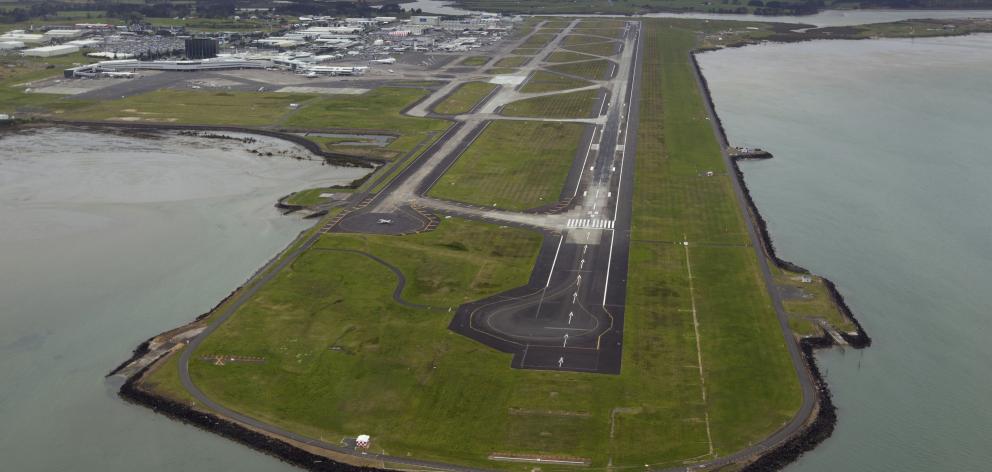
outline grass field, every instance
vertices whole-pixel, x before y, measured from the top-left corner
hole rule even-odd
[[[585,125],[568,123],[513,121],[493,121],[429,192],[431,196],[480,205],[511,210],[524,210],[557,202],[580,143]]]
[[[531,56],[536,55],[542,49],[540,48],[521,47],[515,49],[511,51],[512,54],[526,56]]]
[[[262,126],[276,122],[291,111],[289,107],[291,103],[304,103],[319,99],[317,95],[244,92],[222,92],[161,89],[155,91],[122,99],[101,101],[91,106],[67,113],[65,117],[71,119],[179,123],[189,124]]]
[[[62,75],[62,69],[70,67],[75,63],[88,63],[94,61],[78,53],[60,57],[42,58],[5,55],[0,56],[0,113],[16,114],[21,111],[40,112],[64,112],[85,106],[90,103],[60,95],[24,92],[30,86],[25,83]]]
[[[696,43],[695,31],[669,27],[667,22],[646,21],[640,126],[635,177],[634,213],[629,273],[631,288],[627,300],[626,334],[649,318],[687,318],[684,310],[689,304],[685,280],[654,285],[650,280],[673,269],[669,264],[658,264],[666,258],[677,263],[683,280],[691,260],[698,315],[701,352],[708,399],[705,407],[710,419],[715,450],[722,455],[742,447],[783,425],[800,405],[799,385],[787,354],[785,342],[760,275],[753,249],[748,246],[743,217],[733,195],[731,176],[699,177],[700,169],[723,169],[722,160],[686,53]],[[684,236],[691,244],[686,248],[670,243],[682,241]],[[690,326],[683,335],[694,337]],[[625,363],[632,352],[625,349]]]
[[[492,58],[488,56],[468,56],[459,63],[459,65],[468,66],[481,66],[488,62]]]
[[[546,34],[536,33],[528,38],[525,42],[520,45],[519,48],[527,48],[538,49],[542,48],[552,41],[556,36],[556,34]]]
[[[788,288],[783,300],[784,309],[790,314],[790,325],[796,333],[803,335],[820,335],[822,330],[816,320],[822,320],[841,331],[856,331],[856,326],[842,314],[831,298],[823,278],[809,274],[810,282],[803,282],[801,278],[803,274],[793,273],[773,266],[772,271],[777,285]]]
[[[434,106],[434,111],[441,114],[454,115],[465,113],[469,111],[482,99],[494,90],[498,86],[484,82],[468,82],[458,87],[458,89],[442,101]]]
[[[532,93],[555,91],[565,90],[585,87],[593,84],[583,80],[565,76],[537,69],[520,89],[521,92]]]
[[[595,37],[602,37],[606,39],[618,39],[624,31],[624,27],[612,28],[604,28],[582,27],[581,26],[571,30],[576,34],[587,35]]]
[[[583,44],[568,46],[563,46],[572,51],[599,56],[612,56],[617,54],[619,42],[597,42],[599,43]]]
[[[412,134],[445,129],[448,125],[447,121],[405,116],[401,114],[402,110],[426,96],[429,92],[423,89],[381,87],[360,95],[340,95],[323,98],[304,105],[285,122],[287,126],[311,129],[328,128],[342,128],[384,130],[394,133]]]
[[[324,96],[309,94],[299,94],[243,92],[218,92],[164,89],[119,100],[108,100],[66,115],[78,119],[101,119],[200,124],[222,124],[252,126],[263,126],[277,124],[303,129],[352,129],[385,130],[393,133],[414,134],[447,128],[445,121],[403,116],[400,112],[427,94],[425,89],[381,87],[361,95],[346,95]],[[298,110],[288,108],[291,103],[302,104]]]
[[[574,92],[557,94],[526,99],[510,103],[503,107],[501,114],[508,116],[561,118],[582,118],[589,117],[593,112],[593,106],[598,102],[597,98],[599,93],[596,89]]]
[[[376,451],[504,470],[530,471],[534,465],[488,461],[492,452],[590,458],[592,470],[679,467],[716,455],[724,456],[766,436],[787,421],[799,405],[799,389],[780,330],[758,270],[728,176],[700,177],[698,170],[723,166],[686,53],[696,44],[697,34],[675,22],[647,20],[636,170],[622,374],[610,375],[510,370],[509,357],[447,330],[448,308],[526,282],[541,238],[527,231],[446,218],[436,231],[403,237],[330,234],[267,285],[202,345],[196,356],[215,354],[265,357],[265,363],[216,365],[196,360],[190,366],[194,381],[211,397],[236,410],[310,436],[332,440],[361,433],[372,434]],[[400,268],[409,280],[403,298],[437,307],[438,311],[407,308],[392,301],[394,274],[363,256],[327,249],[357,249],[373,253]],[[150,380],[168,392],[176,382],[156,377],[174,375],[166,364]],[[698,344],[692,309],[694,301],[698,318]],[[691,244],[682,246],[683,233]]]
[[[557,50],[546,56],[546,62],[553,63],[558,63],[589,60],[596,59],[596,57],[590,55],[568,51]]]
[[[590,28],[597,29],[622,29],[625,23],[623,20],[603,19],[583,19],[575,28],[582,29]]]
[[[547,28],[558,29],[562,29],[568,26],[572,21],[570,20],[556,20],[552,19],[546,21],[541,28],[543,29]]]
[[[321,194],[328,193],[345,193],[352,192],[354,189],[343,189],[331,187],[324,187],[320,188],[314,188],[300,191],[295,193],[286,199],[286,203],[292,205],[310,206],[324,203],[328,199],[321,197]]]
[[[594,80],[603,80],[608,78],[607,75],[615,65],[614,62],[603,59],[596,60],[556,65],[547,67],[548,70],[574,75]]]
[[[514,68],[522,66],[526,64],[531,58],[526,56],[507,56],[500,60],[493,65],[496,67],[501,67]]]
[[[513,74],[519,71],[518,69],[512,68],[492,68],[485,71],[483,71],[487,74],[500,75],[504,75]]]
[[[602,37],[576,33],[572,33],[564,37],[561,44],[564,47],[594,43],[609,42],[610,40],[602,38]]]

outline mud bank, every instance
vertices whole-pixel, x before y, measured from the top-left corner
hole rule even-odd
[[[54,120],[46,122],[36,122],[29,125],[21,125],[21,129],[49,126],[53,124],[66,127],[73,127],[91,130],[111,130],[136,133],[143,131],[151,132],[156,131],[223,131],[235,133],[253,134],[275,138],[290,142],[306,149],[311,153],[324,159],[325,163],[342,166],[372,168],[386,163],[381,160],[328,152],[321,149],[319,145],[303,137],[283,132],[263,129],[229,126],[189,125],[154,123],[122,123],[99,121],[85,121]]]
[[[801,352],[817,393],[817,403],[816,412],[812,419],[790,438],[746,465],[740,470],[750,472],[763,472],[780,470],[796,460],[804,453],[811,450],[831,436],[836,425],[837,415],[830,390],[816,363],[815,350],[829,348],[835,345],[833,339],[825,333],[819,337],[804,338],[799,341]],[[745,199],[748,212],[758,227],[758,234],[763,251],[776,267],[793,272],[809,274],[810,270],[778,257],[765,220],[756,206],[738,162],[746,157],[728,156],[735,177],[738,181]],[[840,332],[843,339],[856,349],[865,348],[871,345],[871,340],[831,280],[823,278],[832,300],[838,308],[857,328],[854,333]],[[724,127],[718,114],[707,82],[697,62],[696,54],[704,51],[689,52],[689,58],[702,89],[702,94],[712,112],[722,149],[728,149],[728,141]]]

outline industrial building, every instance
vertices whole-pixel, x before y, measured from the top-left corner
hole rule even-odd
[[[55,40],[74,39],[81,37],[85,31],[78,29],[52,29],[44,33],[45,37],[51,40]]]
[[[25,50],[21,53],[26,56],[45,57],[49,57],[60,56],[74,53],[79,51],[80,47],[72,45],[55,45],[53,46],[49,46],[39,47]]]
[[[270,61],[260,61],[226,58],[216,58],[212,59],[179,61],[141,61],[132,59],[104,61],[63,70],[65,78],[98,77],[108,73],[131,72],[142,70],[177,71],[187,72],[213,70],[262,69],[271,65]]]
[[[0,36],[0,41],[18,41],[27,44],[38,44],[47,42],[48,40],[44,35],[40,34],[27,33],[22,30],[12,30]]]
[[[206,38],[190,38],[185,40],[185,57],[188,59],[205,59],[217,57],[218,47],[218,43],[216,39]]]
[[[18,41],[0,41],[0,50],[12,50],[21,49],[25,47],[25,43]]]

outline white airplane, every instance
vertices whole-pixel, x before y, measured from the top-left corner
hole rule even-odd
[[[388,58],[371,60],[370,63],[375,64],[392,64],[396,63],[396,59],[391,57]]]
[[[306,78],[317,78],[318,76],[316,72],[311,71],[306,74]]]
[[[392,220],[390,219],[379,219],[377,223],[380,224],[392,224]]]

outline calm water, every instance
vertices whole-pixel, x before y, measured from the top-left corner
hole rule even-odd
[[[646,14],[647,17],[682,18],[725,20],[752,21],[792,23],[801,23],[824,27],[833,26],[848,26],[866,24],[894,22],[909,19],[919,19],[992,18],[992,10],[826,10],[813,15],[797,16],[774,16],[719,14],[691,13],[683,14],[664,13]]]
[[[130,350],[149,336],[184,323],[210,308],[310,224],[295,216],[282,216],[271,206],[278,197],[303,188],[351,181],[365,172],[282,158],[260,158],[246,152],[241,144],[191,138],[143,139],[97,134],[49,130],[31,134],[0,136],[0,379],[0,457],[5,471],[109,471],[224,470],[257,471],[293,470],[284,464],[232,442],[180,424],[119,400],[103,375],[130,355]],[[268,148],[291,149],[279,141],[265,140]]]
[[[890,22],[911,19],[933,18],[938,19],[969,18],[992,18],[992,10],[826,10],[813,15],[797,16],[768,16],[700,13],[650,13],[642,16],[660,18],[678,18],[774,22],[811,24],[817,26],[847,26],[865,24]],[[459,8],[452,2],[441,0],[417,0],[413,2],[401,3],[401,7],[407,9],[420,9],[426,14],[453,15],[468,15],[477,11]],[[567,16],[572,17],[584,15],[546,15],[549,16]]]
[[[988,152],[992,117],[992,35],[957,38],[914,40],[838,41],[750,47],[704,54],[700,59],[731,142],[763,147],[776,154],[774,160],[743,165],[748,182],[782,256],[835,280],[876,343],[866,351],[823,352],[819,357],[840,410],[835,436],[788,470],[797,471],[987,471],[992,460],[992,376],[988,375],[992,354],[992,290],[987,289],[992,275],[992,155]]]

